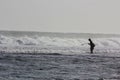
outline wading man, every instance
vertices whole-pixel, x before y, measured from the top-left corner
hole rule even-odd
[[[88,41],[91,43],[87,43],[90,45],[90,51],[92,54],[95,46],[95,45],[89,37]]]

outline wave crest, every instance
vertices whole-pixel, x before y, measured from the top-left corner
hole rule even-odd
[[[20,45],[35,45],[42,46],[40,45],[44,46],[42,45],[47,46],[51,46],[66,47],[85,47],[89,46],[87,45],[88,41],[87,39],[75,38],[67,38],[51,37],[45,37],[35,36],[31,37],[27,36],[21,37],[17,38],[19,37],[13,37],[0,35],[0,44],[5,44]],[[94,40],[93,38],[93,42],[98,46],[96,47],[120,47],[120,38],[96,38]]]

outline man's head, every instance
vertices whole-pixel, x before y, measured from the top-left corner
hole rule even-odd
[[[90,37],[88,40],[91,41]]]

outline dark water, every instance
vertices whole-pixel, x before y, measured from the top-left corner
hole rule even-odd
[[[0,80],[97,80],[101,79],[108,80],[120,80],[120,57],[109,57],[105,56],[89,55],[69,55],[51,54],[18,54],[4,53],[0,53]]]
[[[51,32],[39,32],[25,31],[0,31],[0,35],[9,36],[20,37],[27,36],[31,37],[36,36],[42,37],[41,36],[47,37],[45,36],[50,37],[55,37],[68,38],[105,38],[114,37],[118,37],[116,38],[120,37],[120,34],[107,34],[93,33],[65,33]]]

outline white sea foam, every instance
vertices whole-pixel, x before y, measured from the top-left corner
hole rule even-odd
[[[70,38],[54,37],[40,36],[36,36],[28,37],[30,36],[16,37],[6,36],[0,35],[0,51],[9,52],[27,52],[31,53],[36,52],[36,53],[43,52],[47,53],[45,52],[51,53],[49,52],[65,53],[88,53],[89,51],[89,47],[88,43],[89,43],[87,39],[83,38]],[[96,44],[95,51],[97,53],[108,53],[110,52],[115,53],[113,52],[118,53],[120,52],[120,38],[94,38],[92,39],[95,44]]]
[[[38,37],[40,36],[34,37],[30,37],[26,36],[17,38],[19,37],[11,37],[0,35],[0,44],[4,44],[8,45],[6,44],[18,45],[16,44],[23,45],[37,45],[42,46],[40,45],[51,46],[66,47],[78,47],[89,46],[87,45],[88,41],[89,40],[82,38],[65,38],[53,37],[55,38],[51,37]],[[93,41],[97,46],[98,47],[120,47],[120,38],[94,38]]]

